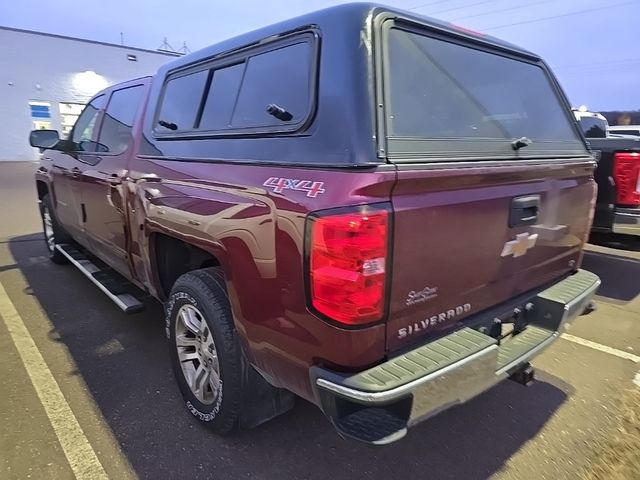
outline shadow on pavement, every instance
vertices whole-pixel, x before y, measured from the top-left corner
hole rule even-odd
[[[582,267],[598,275],[602,282],[597,295],[626,302],[630,302],[640,294],[640,260],[626,257],[596,252],[585,252]]]
[[[589,240],[589,243],[606,247],[629,251],[640,251],[640,238],[631,235],[627,235],[608,233],[591,233]]]
[[[373,447],[341,439],[316,407],[300,400],[294,410],[256,429],[221,438],[210,433],[190,416],[182,402],[171,371],[163,329],[163,313],[160,304],[150,303],[145,313],[127,317],[71,266],[53,265],[41,257],[46,253],[43,241],[25,241],[40,238],[40,234],[16,238],[10,245],[15,261],[54,327],[49,337],[65,344],[94,399],[128,459],[141,478],[213,478],[220,479],[257,478],[388,479],[393,478],[484,479],[496,472],[530,439],[535,436],[566,399],[571,388],[555,378],[542,374],[542,380],[527,388],[507,381],[468,403],[445,412],[413,428],[403,440],[385,447]]]

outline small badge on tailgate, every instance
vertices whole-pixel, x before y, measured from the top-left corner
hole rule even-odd
[[[529,249],[534,247],[538,238],[538,234],[530,234],[525,232],[521,234],[516,235],[516,239],[506,242],[500,256],[504,257],[512,255],[515,258],[525,255]]]
[[[438,296],[437,291],[438,291],[437,287],[426,287],[421,290],[417,291],[412,290],[408,294],[405,302],[407,306],[411,306],[417,304],[425,302]]]

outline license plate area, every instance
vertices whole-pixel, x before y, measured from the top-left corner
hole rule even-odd
[[[507,341],[512,338],[523,332],[531,322],[533,309],[533,304],[528,302],[509,309],[501,313],[488,318],[472,327],[477,331],[498,340],[498,346],[502,341]]]

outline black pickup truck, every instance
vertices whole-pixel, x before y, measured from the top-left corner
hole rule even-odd
[[[575,111],[575,116],[586,137],[598,164],[595,173],[595,179],[598,185],[598,192],[592,229],[592,233],[609,233],[633,235],[640,239],[640,137],[623,137],[609,136],[606,119],[600,115],[590,112]]]
[[[640,236],[640,137],[634,138],[622,138],[608,137],[606,138],[589,138],[589,143],[598,163],[595,173],[595,178],[598,185],[598,194],[592,231]]]

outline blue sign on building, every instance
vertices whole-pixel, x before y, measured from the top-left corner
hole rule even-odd
[[[36,105],[32,104],[30,105],[31,113],[31,117],[34,118],[51,118],[50,109],[48,105]]]

